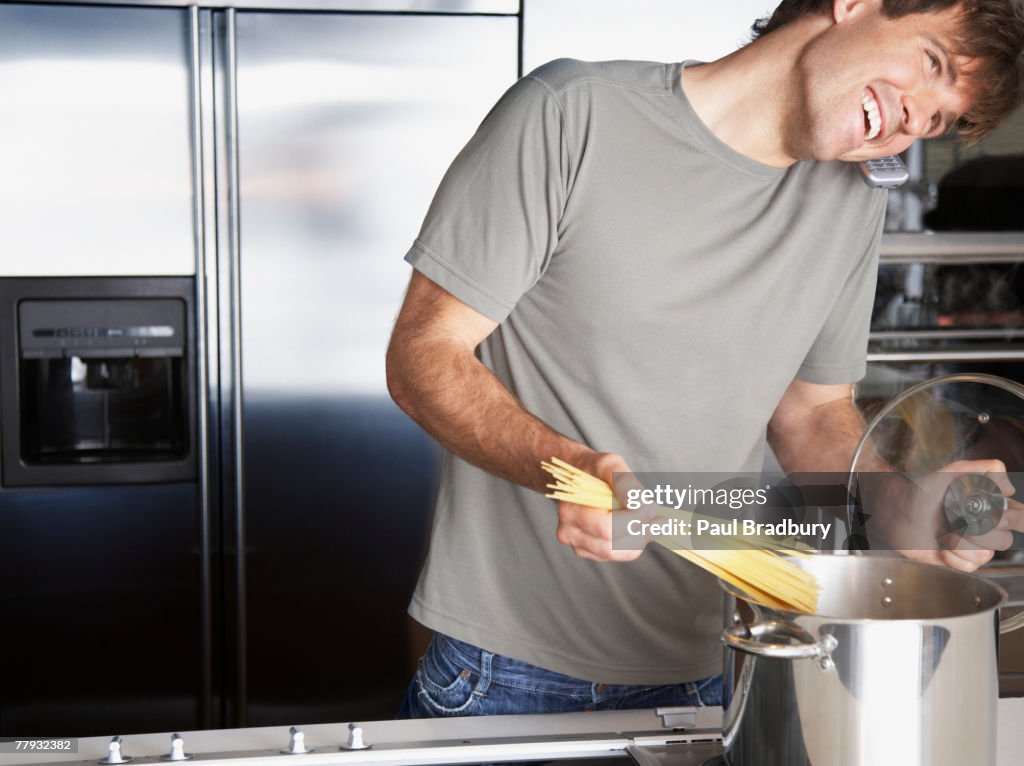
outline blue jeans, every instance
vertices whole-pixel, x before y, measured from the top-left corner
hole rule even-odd
[[[435,635],[417,669],[399,713],[398,718],[424,718],[454,716],[570,712],[595,710],[640,709],[662,706],[698,706],[722,704],[722,682],[720,674],[696,681],[665,685],[616,685],[596,683],[570,677],[487,651],[442,634]]]

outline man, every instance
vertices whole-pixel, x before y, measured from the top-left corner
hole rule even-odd
[[[521,80],[501,99],[448,171],[407,260],[416,268],[387,355],[389,387],[397,403],[450,450],[440,489],[431,549],[409,612],[437,633],[408,692],[403,716],[460,715],[719,703],[721,596],[713,578],[656,546],[643,552],[615,549],[611,513],[544,499],[540,461],[555,456],[610,482],[615,471],[759,471],[766,437],[786,470],[843,471],[864,426],[852,403],[851,384],[862,376],[885,194],[863,185],[853,161],[901,152],[915,139],[941,135],[955,126],[971,141],[986,133],[1018,102],[1023,24],[1018,1],[785,0],[755,42],[720,60],[702,65],[553,62]],[[989,558],[991,550],[937,551],[942,562],[970,570]]]

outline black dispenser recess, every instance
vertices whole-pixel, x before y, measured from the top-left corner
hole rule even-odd
[[[26,280],[25,291],[9,298],[7,317],[15,326],[6,328],[3,351],[3,484],[9,486],[155,482],[188,480],[196,475],[193,453],[193,370],[189,295],[139,295],[136,289],[117,296],[117,288],[138,287],[133,280]],[[95,288],[95,297],[76,294],[83,291],[64,289],[70,281]],[[142,284],[159,284],[160,280],[141,280]]]

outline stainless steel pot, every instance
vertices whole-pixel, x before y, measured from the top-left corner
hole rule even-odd
[[[995,764],[997,684],[997,610],[1006,597],[1002,588],[980,577],[904,559],[821,554],[798,563],[817,577],[823,588],[817,614],[807,615],[765,608],[751,603],[727,586],[738,604],[733,624],[726,628],[722,640],[730,648],[725,661],[726,708],[724,727],[725,754],[729,766],[988,766]]]

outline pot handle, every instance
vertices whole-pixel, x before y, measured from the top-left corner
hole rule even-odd
[[[818,642],[811,635],[797,626],[785,622],[770,621],[757,623],[748,626],[740,622],[725,629],[721,637],[722,643],[735,650],[757,656],[778,659],[818,659],[823,668],[831,665],[831,654],[838,644],[834,636],[827,634]]]
[[[999,633],[1002,634],[1008,633],[1019,629],[1024,626],[1024,612],[1020,612],[1011,617],[1001,618],[999,622]]]
[[[976,573],[1006,592],[1007,597],[1001,607],[1024,607],[1024,568],[1020,564],[1008,565],[1001,564],[984,568]],[[1019,612],[1009,617],[1000,617],[999,628],[1000,635],[1024,627],[1024,612]]]

